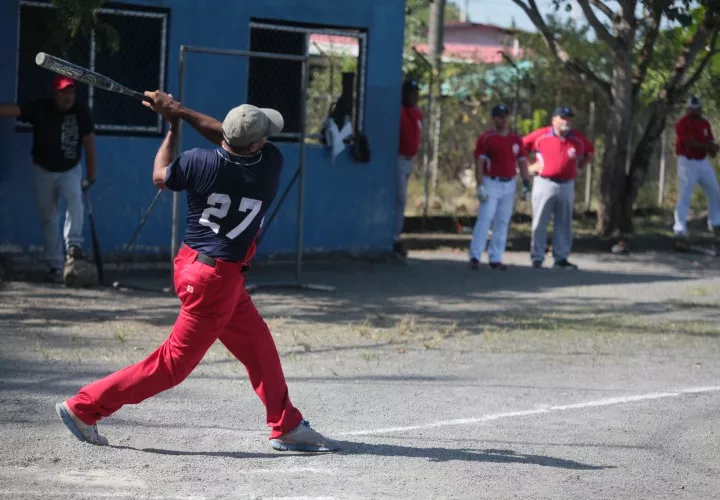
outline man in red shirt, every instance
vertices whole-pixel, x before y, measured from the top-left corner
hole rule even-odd
[[[407,191],[408,181],[413,169],[413,159],[419,149],[423,115],[417,105],[419,98],[419,90],[418,83],[413,80],[406,80],[403,85],[402,92],[402,103],[400,125],[399,158],[398,165],[396,208],[396,215],[394,231],[394,244],[393,249],[396,254],[404,258],[408,255],[400,240],[404,222],[404,215],[407,199]]]
[[[553,248],[554,268],[574,269],[578,267],[567,260],[572,247],[572,220],[574,208],[575,182],[577,171],[588,163],[594,152],[594,145],[581,134],[571,128],[571,122],[574,115],[569,107],[559,107],[554,110],[551,126],[539,129],[524,138],[523,144],[527,151],[535,152],[536,162],[529,167],[530,172],[537,175],[533,183],[532,194],[532,220],[531,257],[534,268],[541,268],[545,257],[547,238],[547,228],[551,214],[554,218],[553,237]]]
[[[709,163],[708,156],[714,157],[718,151],[718,147],[715,142],[710,123],[703,116],[703,108],[701,100],[696,97],[691,97],[687,103],[687,113],[677,121],[675,126],[676,134],[676,154],[678,158],[677,170],[678,178],[678,198],[675,211],[674,231],[677,236],[684,237],[687,231],[686,223],[692,194],[698,183],[706,196],[708,203],[708,225],[716,234],[720,233],[720,191],[715,173]]]
[[[494,128],[488,130],[477,139],[474,154],[476,177],[480,204],[470,247],[470,267],[474,270],[478,269],[481,257],[487,244],[487,234],[492,224],[493,230],[492,237],[488,250],[489,265],[493,269],[507,269],[502,262],[516,191],[516,173],[519,166],[524,184],[524,200],[530,193],[530,180],[521,137],[509,129],[509,110],[505,104],[499,104],[491,110],[494,124]]]

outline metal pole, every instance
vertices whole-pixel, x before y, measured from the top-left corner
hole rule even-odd
[[[301,280],[303,249],[304,198],[305,192],[305,167],[306,145],[306,113],[308,86],[308,61],[303,59],[301,74],[301,88],[300,111],[301,118],[300,131],[298,195],[297,239],[296,276],[297,283],[300,284]]]
[[[423,159],[424,185],[424,199],[423,216],[426,224],[427,220],[429,208],[429,194],[430,172],[430,162],[432,145],[429,125],[433,122],[431,120],[433,105],[433,100],[434,81],[432,67],[429,72],[429,82],[427,102],[427,116],[424,135],[425,137],[425,143]]]
[[[593,169],[594,160],[591,160],[586,167],[585,203],[585,211],[588,212],[591,207],[591,196]],[[588,133],[589,140],[594,141],[595,110],[595,102],[593,98],[590,104],[590,111]]]
[[[172,264],[179,248],[179,192],[173,192],[172,217],[171,252],[170,258]],[[185,69],[186,49],[186,45],[181,45],[179,59],[179,76],[178,101],[184,103],[185,83]],[[182,120],[180,120],[177,132],[177,140],[174,155],[174,160],[179,157],[182,146]]]
[[[659,185],[658,192],[658,206],[661,207],[664,205],[664,197],[665,179],[666,169],[667,147],[667,126],[663,130],[661,137],[660,171]]]

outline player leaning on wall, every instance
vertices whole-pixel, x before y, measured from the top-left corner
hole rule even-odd
[[[26,103],[0,105],[0,117],[15,117],[33,126],[33,138],[31,154],[33,165],[32,170],[37,208],[43,230],[44,258],[49,268],[45,278],[48,282],[70,282],[81,285],[94,279],[83,275],[90,274],[93,269],[90,265],[77,265],[84,257],[81,248],[84,242],[83,231],[84,212],[82,193],[96,181],[97,168],[93,116],[87,105],[76,100],[74,81],[66,76],[59,75],[54,78],[50,97],[36,99]],[[63,231],[65,256],[63,258],[63,242],[59,233],[59,202],[62,197],[67,206]],[[87,178],[83,181],[80,161],[84,147],[86,157]]]

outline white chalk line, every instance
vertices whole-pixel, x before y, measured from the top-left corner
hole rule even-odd
[[[683,396],[689,394],[720,392],[720,386],[708,386],[683,389],[672,392],[649,393],[637,395],[594,400],[573,404],[552,406],[522,411],[508,412],[484,415],[479,417],[448,420],[409,426],[382,428],[347,432],[336,434],[340,436],[356,436],[380,434],[397,433],[443,427],[468,425],[509,418],[519,417],[566,411],[576,409],[610,406],[645,401],[650,401]]]

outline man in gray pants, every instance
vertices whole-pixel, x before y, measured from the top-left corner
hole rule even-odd
[[[59,74],[53,81],[51,97],[20,104],[0,105],[0,117],[17,117],[20,121],[33,124],[32,156],[36,203],[43,230],[44,256],[49,269],[45,279],[51,282],[62,283],[63,245],[59,232],[59,198],[63,198],[67,206],[63,232],[65,246],[64,250],[75,259],[82,259],[84,208],[81,194],[95,182],[97,169],[93,117],[87,105],[75,100],[75,81]],[[83,181],[80,160],[83,146],[86,154],[87,179]]]
[[[594,144],[578,132],[571,129],[571,121],[574,115],[570,107],[559,107],[554,110],[551,126],[539,129],[523,138],[523,145],[529,153],[535,152],[536,162],[529,167],[530,172],[536,174],[532,190],[532,220],[531,257],[534,268],[541,268],[545,257],[547,240],[547,228],[551,215],[554,219],[552,248],[555,268],[574,269],[578,267],[567,260],[572,248],[572,223],[575,193],[575,179],[579,168],[583,168],[589,161],[594,152]]]

